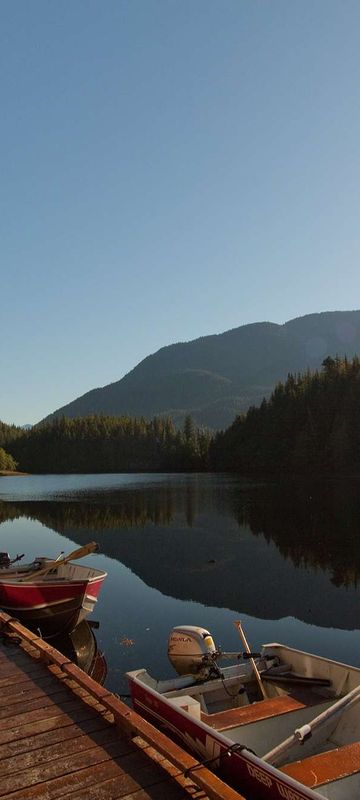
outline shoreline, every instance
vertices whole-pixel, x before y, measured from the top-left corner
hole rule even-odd
[[[30,473],[22,472],[8,470],[0,470],[0,477],[15,476],[26,476]]]

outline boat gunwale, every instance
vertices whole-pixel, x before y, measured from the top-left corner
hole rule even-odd
[[[2,577],[0,571],[0,586],[12,586],[27,587],[31,588],[35,585],[44,587],[45,586],[52,586],[55,584],[60,584],[63,586],[67,584],[74,586],[77,585],[85,585],[93,583],[106,578],[108,574],[106,571],[83,567],[81,569],[90,569],[97,574],[82,578],[80,577],[76,578],[54,575],[50,578],[47,575],[38,577],[35,572],[33,580],[23,580],[23,578],[28,577],[29,573],[17,573],[17,576],[12,578],[8,577]]]
[[[266,648],[281,648],[291,653],[295,653],[299,655],[304,657],[304,656],[320,662],[332,664],[341,668],[344,669],[344,668],[356,673],[357,671],[360,676],[360,667],[358,667],[326,657],[321,656],[317,654],[312,653],[285,645],[277,642],[272,643],[267,643],[262,646],[262,650],[266,652]],[[267,675],[264,675],[265,680]]]

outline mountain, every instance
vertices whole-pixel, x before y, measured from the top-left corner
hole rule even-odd
[[[258,405],[265,396],[269,396],[277,382],[286,378],[289,372],[301,372],[318,368],[326,356],[353,356],[360,351],[360,310],[317,313],[293,319],[282,325],[269,322],[262,322],[242,326],[220,334],[202,337],[192,341],[169,345],[147,357],[121,379],[104,387],[91,390],[48,416],[47,420],[61,416],[74,417],[94,414],[144,416],[169,415],[180,425],[186,414],[191,414],[197,424],[215,428],[224,428],[231,424],[235,415],[253,405]]]

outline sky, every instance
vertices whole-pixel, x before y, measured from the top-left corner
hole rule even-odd
[[[120,379],[142,359],[166,345],[265,320],[280,323],[311,312],[360,308],[360,0],[71,0],[0,0],[0,243],[1,339],[0,419],[8,423],[32,424],[89,390]]]

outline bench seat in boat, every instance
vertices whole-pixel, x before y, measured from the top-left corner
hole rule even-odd
[[[245,706],[234,708],[211,714],[201,712],[201,720],[218,731],[223,731],[232,728],[291,712],[304,708],[306,704],[301,700],[289,695],[283,695],[256,702]],[[316,697],[317,702],[322,698]]]
[[[354,742],[316,755],[310,756],[304,759],[290,763],[281,767],[281,771],[310,788],[315,788],[320,785],[332,782],[355,774],[360,772],[360,742]]]

